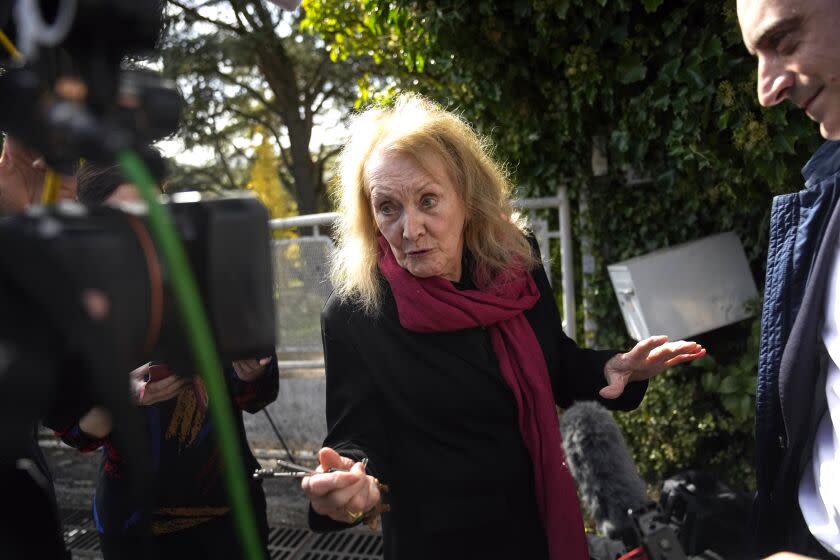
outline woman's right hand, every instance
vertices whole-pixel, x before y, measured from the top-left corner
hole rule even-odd
[[[319,451],[319,465],[316,474],[304,478],[301,483],[303,492],[308,496],[315,512],[340,522],[354,523],[378,504],[381,499],[378,480],[366,474],[364,465],[349,458],[339,455],[334,449],[324,447]],[[334,472],[327,472],[331,469],[342,469]]]
[[[189,378],[183,378],[176,375],[171,375],[159,381],[152,381],[146,382],[144,380],[151,364],[147,363],[131,372],[130,377],[133,390],[137,404],[147,406],[174,398],[187,385],[191,382]]]

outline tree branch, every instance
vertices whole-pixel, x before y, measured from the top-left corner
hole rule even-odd
[[[257,91],[254,87],[239,81],[234,77],[217,69],[208,70],[208,74],[214,75],[218,77],[228,84],[240,87],[248,92],[252,96],[269,110],[279,114],[280,109],[276,104],[272,103],[265,98],[261,92]]]
[[[291,169],[292,165],[292,159],[287,149],[282,144],[280,136],[275,134],[275,137],[280,150],[280,154],[283,161],[284,165],[287,169]]]
[[[326,57],[321,59],[312,76],[308,81],[303,88],[307,95],[309,95],[309,92],[315,91],[317,92],[323,85],[319,85],[316,90],[315,84],[323,80],[323,71],[326,65],[327,61]]]
[[[274,30],[277,25],[273,19],[268,11],[260,0],[257,1],[250,4],[255,9],[257,16],[261,21],[261,30],[270,29]]]
[[[336,89],[334,86],[321,92],[322,93],[322,97],[315,107],[312,108],[312,112],[315,114],[319,113],[327,99],[331,98],[333,93]]]
[[[228,30],[238,35],[242,35],[246,30],[243,28],[238,28],[229,24],[201,15],[198,9],[188,6],[179,0],[168,0],[169,3],[174,5],[179,8],[184,12],[190,15],[194,18]]]
[[[244,3],[240,0],[230,0],[230,4],[237,18],[241,22],[243,16],[251,28],[251,33],[264,34],[265,30],[264,26],[257,22],[247,10],[248,3]]]
[[[237,186],[233,174],[221,148],[221,141],[219,136],[213,136],[213,141],[217,157],[220,163],[231,188],[237,188]]]
[[[335,146],[325,153],[322,153],[324,146],[323,144],[319,150],[318,158],[319,164],[325,162],[334,156],[338,154],[342,150],[342,146]]]

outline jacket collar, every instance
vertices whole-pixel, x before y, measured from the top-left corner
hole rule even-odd
[[[802,169],[802,174],[805,180],[805,188],[811,188],[826,178],[833,176],[840,171],[840,140],[835,141],[826,141],[812,156]]]

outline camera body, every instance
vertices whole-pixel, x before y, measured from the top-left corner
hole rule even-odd
[[[120,150],[133,149],[148,158],[154,157],[145,147],[177,130],[181,108],[181,98],[174,86],[153,72],[140,70],[123,70],[120,65],[127,55],[153,51],[161,28],[162,4],[159,0],[17,0],[0,7],[0,28],[23,52],[23,60],[17,60],[0,49],[0,65],[6,70],[0,77],[0,98],[15,102],[0,104],[0,128],[42,154],[50,166],[63,173],[71,174],[80,157],[96,161],[113,161]]]
[[[157,248],[148,229],[144,215],[107,207],[89,208],[67,202],[53,208],[37,207],[26,215],[6,218],[0,222],[0,233],[11,230],[51,246],[50,252],[30,256],[37,259],[49,254],[72,278],[66,278],[84,292],[99,294],[107,309],[104,321],[112,328],[117,358],[126,373],[148,360],[164,362],[181,375],[192,375],[194,368],[188,341],[175,305],[168,271],[160,262]],[[268,217],[264,207],[254,197],[233,195],[204,201],[197,193],[178,193],[167,205],[182,241],[209,319],[216,346],[222,359],[228,361],[273,355],[275,325]]]
[[[86,207],[70,202],[48,208],[35,206],[25,215],[0,218],[0,415],[5,426],[0,436],[0,471],[24,502],[51,496],[51,485],[21,468],[36,446],[32,428],[45,417],[62,426],[73,425],[94,405],[102,405],[112,414],[112,444],[122,452],[131,498],[146,521],[151,507],[153,475],[147,427],[128,390],[128,373],[149,359],[165,363],[180,375],[196,374],[190,340],[182,319],[184,312],[173,297],[172,274],[160,257],[143,210]],[[177,130],[181,103],[177,90],[151,71],[122,69],[125,57],[153,50],[161,28],[163,0],[17,0],[0,2],[0,29],[22,51],[22,57],[0,53],[0,129],[41,154],[53,170],[72,175],[80,158],[104,163],[116,161],[118,155],[138,155],[153,169],[158,158],[149,144]],[[194,192],[172,195],[166,206],[186,252],[219,356],[225,362],[273,355],[275,330],[268,212],[254,197],[230,196],[207,201]],[[52,517],[55,523],[27,522],[39,536],[30,539],[15,529],[0,531],[0,539],[26,551],[33,541],[61,542],[55,513],[41,508],[41,517]],[[13,482],[20,478],[37,483],[26,486]]]

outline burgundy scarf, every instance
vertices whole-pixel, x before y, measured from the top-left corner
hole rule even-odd
[[[503,376],[517,401],[519,429],[533,462],[537,503],[552,560],[585,560],[589,558],[582,519],[574,483],[565,461],[551,384],[542,350],[524,312],[533,307],[541,296],[530,274],[522,273],[500,286],[494,286],[493,293],[475,290],[457,290],[449,280],[440,277],[418,278],[399,266],[385,238],[379,235],[380,254],[379,266],[390,286],[396,301],[400,323],[407,330],[415,332],[446,332],[486,326]]]

